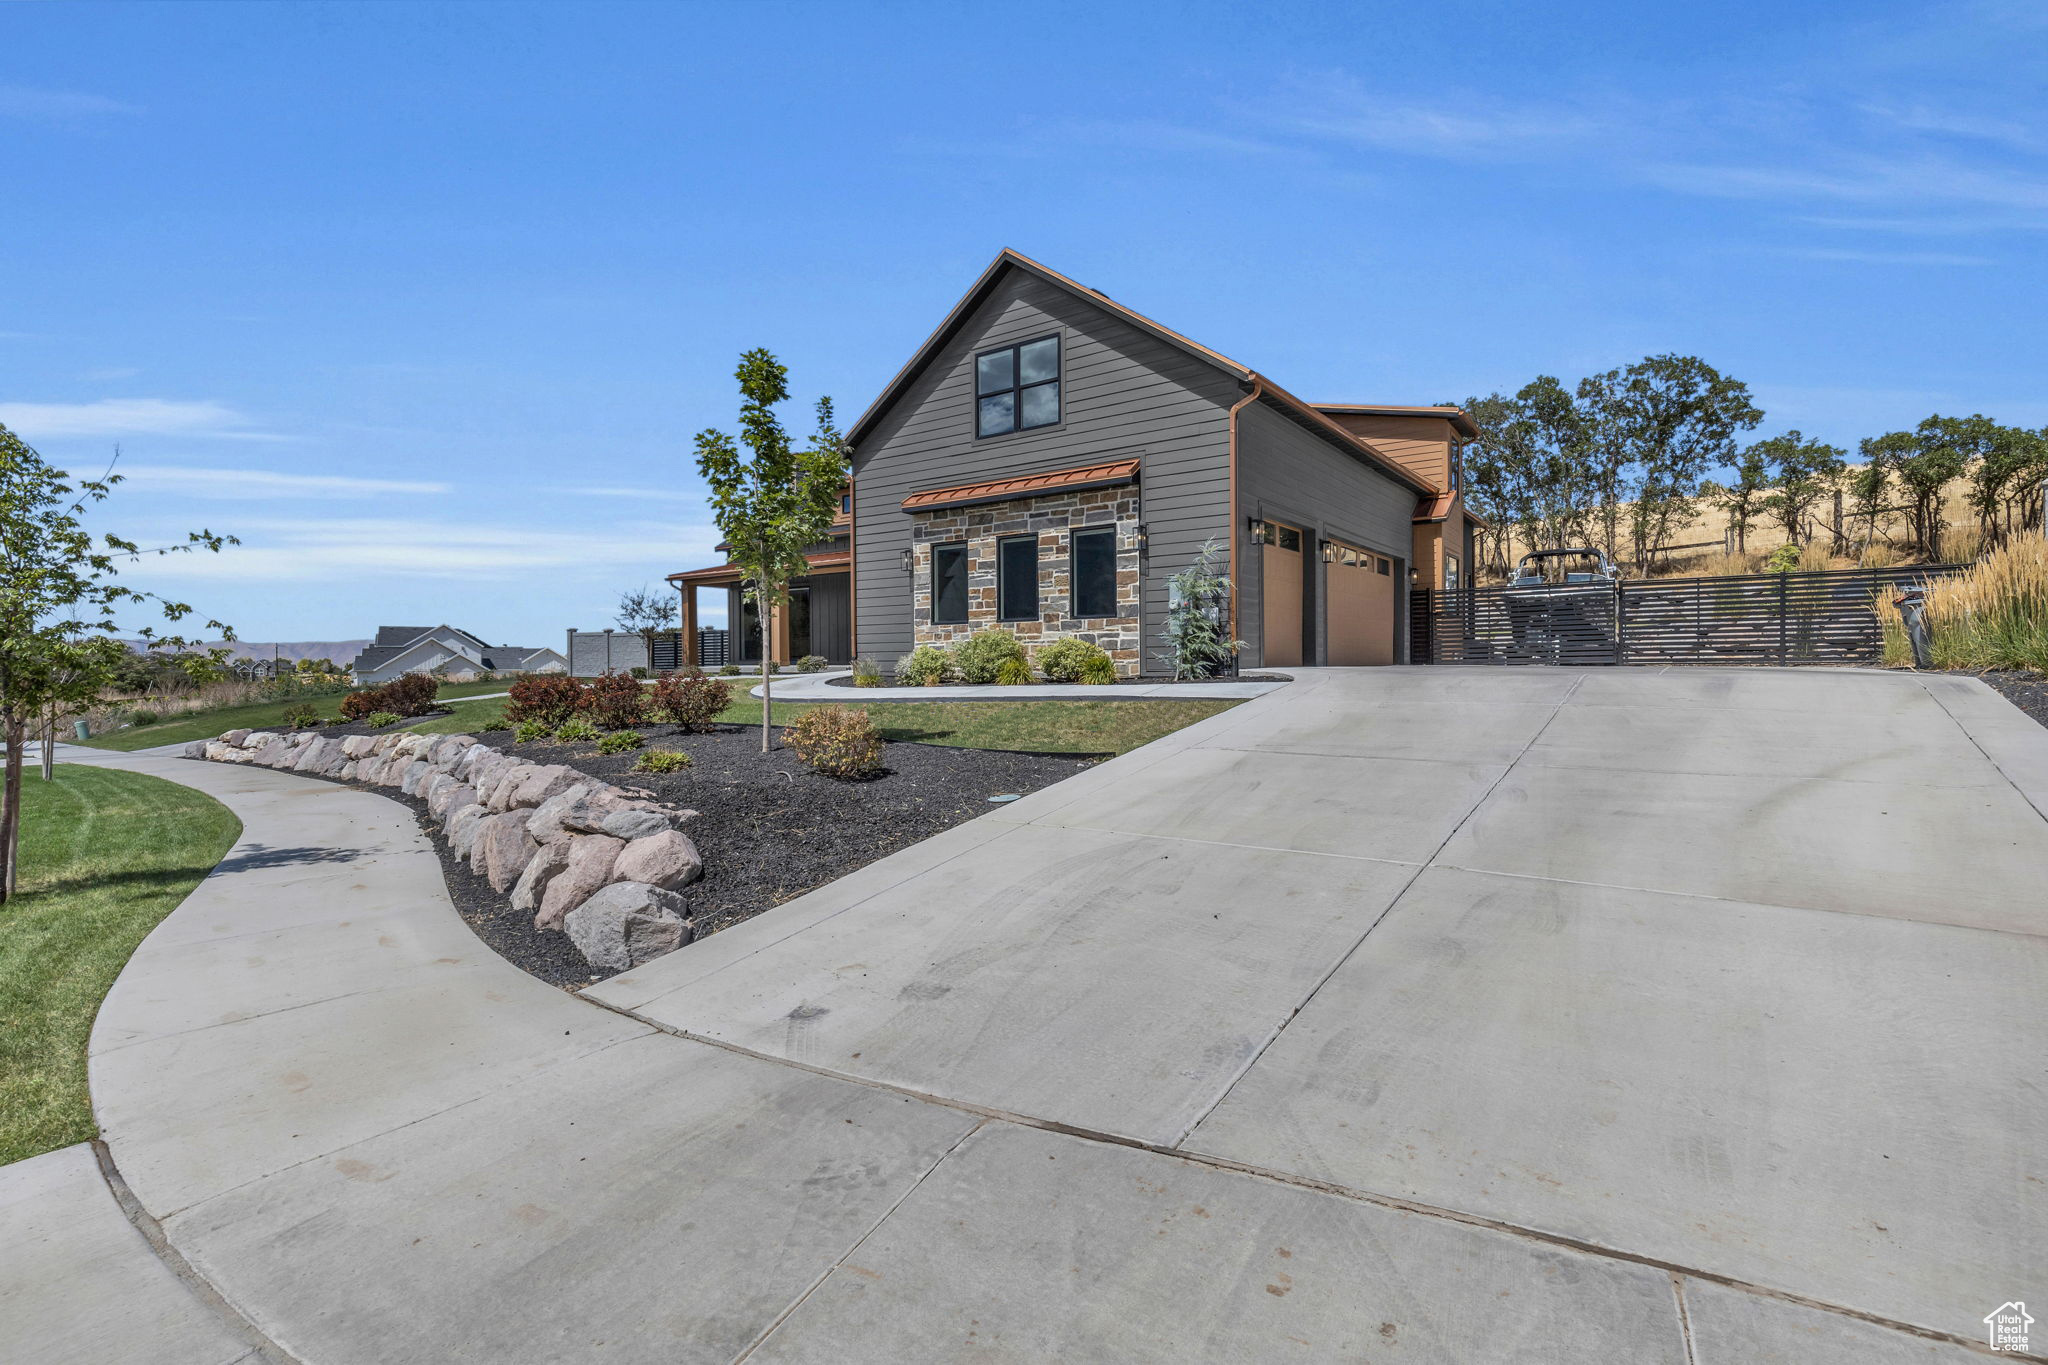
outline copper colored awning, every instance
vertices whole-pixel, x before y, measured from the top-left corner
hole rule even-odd
[[[1135,481],[1139,477],[1140,460],[1133,458],[1083,467],[981,483],[920,491],[905,498],[901,507],[910,512],[1013,500],[1053,493],[1119,485]]]
[[[721,583],[740,581],[741,570],[735,565],[729,563],[710,567],[667,575],[666,579],[672,583],[715,586]],[[811,574],[849,568],[851,561],[850,550],[829,551],[806,555]]]

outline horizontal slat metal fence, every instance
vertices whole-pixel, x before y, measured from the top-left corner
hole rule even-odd
[[[1489,587],[1411,593],[1412,656],[1417,663],[1516,664],[1867,664],[1881,661],[1882,635],[1872,606],[1878,596],[1957,571],[1959,566],[1915,566],[1898,568],[1554,585],[1531,588]]]

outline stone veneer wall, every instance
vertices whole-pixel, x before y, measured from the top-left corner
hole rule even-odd
[[[1135,485],[1047,495],[1013,501],[914,514],[914,637],[917,645],[948,645],[992,626],[1010,630],[1030,649],[1069,636],[1091,641],[1109,653],[1122,677],[1141,672],[1142,646],[1139,611],[1140,569],[1137,539],[1141,503]],[[1117,615],[1108,617],[1070,617],[1069,531],[1111,525],[1117,529]],[[1033,621],[998,620],[997,540],[1035,531],[1039,545],[1039,617]],[[961,625],[932,623],[931,548],[936,545],[962,541],[968,544],[970,621]]]

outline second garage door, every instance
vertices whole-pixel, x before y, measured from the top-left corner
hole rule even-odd
[[[1393,561],[1382,555],[1334,541],[1329,543],[1326,571],[1328,663],[1332,665],[1387,665],[1395,662],[1395,580]]]

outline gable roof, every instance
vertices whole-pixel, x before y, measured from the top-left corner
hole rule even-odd
[[[481,650],[490,648],[487,642],[467,631],[443,623],[435,626],[384,626],[378,628],[374,643],[375,647],[402,650],[434,632],[445,631],[471,643]]]
[[[968,318],[994,291],[1006,271],[1014,270],[1033,276],[1102,309],[1151,336],[1219,368],[1247,386],[1259,386],[1262,397],[1305,426],[1373,464],[1375,468],[1418,492],[1436,491],[1369,442],[1350,433],[1315,408],[1260,373],[1205,346],[1009,248],[1005,247],[876,399],[847,430],[847,443],[856,446],[883,414],[965,324]]]
[[[1459,434],[1469,437],[1477,437],[1477,427],[1463,409],[1454,405],[1397,405],[1375,404],[1319,403],[1314,406],[1323,413],[1352,413],[1380,416],[1438,417],[1448,420]]]

